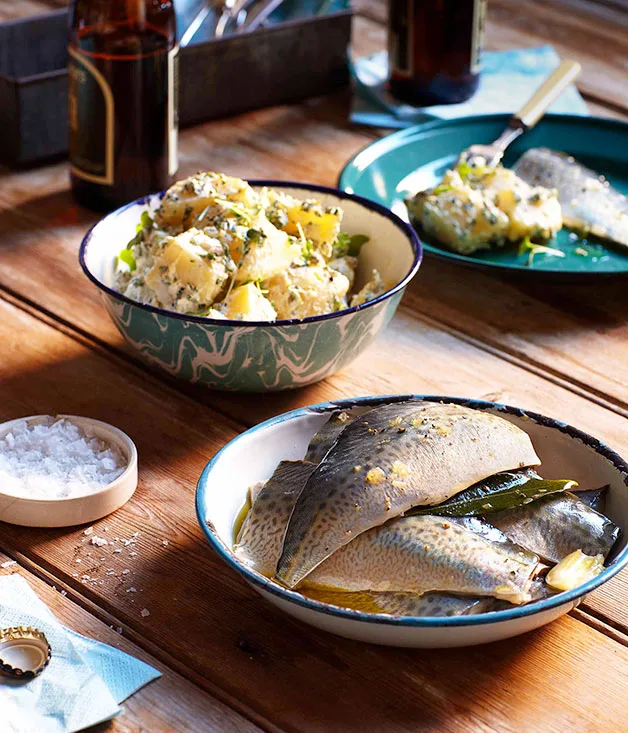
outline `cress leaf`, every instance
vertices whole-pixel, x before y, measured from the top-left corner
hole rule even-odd
[[[143,211],[141,214],[140,223],[142,228],[150,229],[153,228],[154,223],[152,218],[148,212],[149,211]]]
[[[519,256],[528,253],[528,266],[532,266],[535,255],[541,254],[549,256],[565,257],[565,253],[558,249],[532,242],[528,235],[521,240],[518,251]]]
[[[118,259],[123,262],[129,267],[130,271],[134,271],[136,269],[137,265],[136,261],[133,255],[129,249],[124,249],[119,253]]]
[[[338,235],[336,240],[333,245],[333,258],[338,258],[343,257],[348,255],[349,251],[350,244],[351,238],[348,234],[340,232]]]
[[[355,234],[349,238],[348,249],[348,254],[351,256],[359,256],[362,246],[371,239],[367,235],[361,234]]]
[[[483,515],[527,504],[550,494],[569,490],[578,484],[573,480],[549,480],[536,476],[523,473],[505,472],[490,477],[457,494],[439,505],[417,507],[410,510],[407,515],[428,515],[463,517]]]

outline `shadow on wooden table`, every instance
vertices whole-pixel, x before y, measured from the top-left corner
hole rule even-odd
[[[603,329],[625,324],[628,320],[628,299],[626,295],[627,279],[622,276],[566,282],[532,277],[491,275],[477,270],[438,261],[428,255],[408,290],[403,302],[407,305],[412,304],[434,318],[446,320],[456,327],[474,322],[514,333],[568,332],[575,329],[598,327]]]
[[[15,206],[8,205],[0,201],[0,231],[2,235],[0,239],[0,248],[10,248],[14,243],[10,235],[17,234],[22,235],[35,228],[58,230],[63,227],[82,226],[86,231],[100,216],[75,204],[72,199],[69,189],[40,196],[36,196]],[[21,250],[28,248],[28,238],[21,237],[19,244]],[[38,244],[35,239],[32,244]]]

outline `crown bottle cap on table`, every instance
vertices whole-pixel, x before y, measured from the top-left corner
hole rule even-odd
[[[34,627],[19,626],[0,629],[0,673],[15,679],[32,679],[41,673],[49,663],[51,656],[51,648],[44,634]]]

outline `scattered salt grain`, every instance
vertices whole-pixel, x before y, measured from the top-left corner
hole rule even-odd
[[[147,617],[151,614],[150,613],[147,608],[143,608],[141,611],[141,616],[143,617]]]
[[[130,570],[128,569],[123,569],[121,572],[121,574],[125,575],[130,573]]]
[[[125,590],[127,591],[125,592],[130,593],[134,593],[136,592],[136,588],[135,587],[131,587]]]
[[[93,532],[93,527],[88,527],[90,528],[85,529],[83,533],[85,535],[91,535]]]
[[[17,564],[17,561],[13,560],[9,560],[0,564],[0,568],[5,569]]]
[[[84,429],[65,419],[50,418],[45,422],[36,424],[20,423],[0,440],[0,482],[3,492],[15,496],[40,499],[60,499],[96,491],[110,483],[124,472],[127,463],[118,449],[95,437],[89,428]],[[91,534],[91,527],[83,533]]]
[[[165,548],[166,547],[169,545],[169,541],[165,539],[163,541],[162,539],[162,544]]]
[[[131,551],[129,554],[129,556],[137,556],[138,553],[135,551]]]
[[[121,553],[122,551],[122,549],[120,548],[114,548],[113,552],[116,553]]]
[[[95,535],[91,539],[91,544],[100,547],[107,545],[108,545],[108,541],[104,538],[99,537]]]

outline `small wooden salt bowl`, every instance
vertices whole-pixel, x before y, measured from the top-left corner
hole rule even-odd
[[[3,492],[0,485],[0,521],[23,526],[40,527],[61,527],[77,525],[95,521],[118,509],[130,499],[136,489],[138,481],[138,460],[136,446],[126,434],[117,428],[104,422],[90,418],[67,415],[57,415],[57,419],[64,419],[83,429],[89,429],[93,436],[118,449],[126,460],[126,467],[123,473],[113,481],[95,491],[64,498],[52,499],[36,499],[20,497]],[[21,418],[0,424],[0,439],[24,421],[30,425],[48,421],[51,416],[40,415]]]

